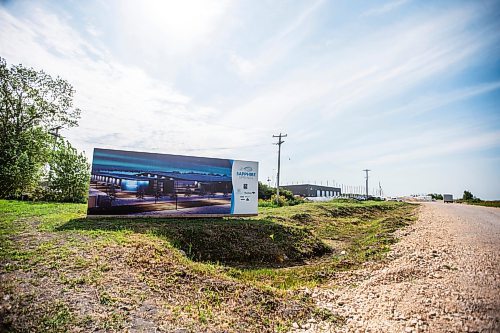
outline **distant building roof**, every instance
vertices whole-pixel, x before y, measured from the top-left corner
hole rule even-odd
[[[284,185],[279,187],[286,188],[296,188],[307,187],[315,189],[324,190],[340,190],[340,188],[338,187],[328,186],[312,184],[296,184],[292,185]]]
[[[341,189],[336,187],[308,184],[298,184],[294,185],[285,185],[280,187],[282,188],[291,191],[294,195],[298,195],[308,197],[327,197],[336,196],[341,194]]]

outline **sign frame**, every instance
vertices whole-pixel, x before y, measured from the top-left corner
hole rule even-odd
[[[258,215],[258,162],[215,158],[108,149],[94,148],[88,199],[87,218],[142,218],[146,217],[159,218],[185,218],[246,217]]]

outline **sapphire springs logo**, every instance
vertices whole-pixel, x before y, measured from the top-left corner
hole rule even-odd
[[[241,177],[242,178],[249,178],[256,177],[256,172],[253,172],[253,168],[249,166],[247,166],[242,168],[241,167],[240,171],[237,171],[237,175]]]

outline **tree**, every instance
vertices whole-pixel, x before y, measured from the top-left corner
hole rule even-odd
[[[278,200],[276,197],[276,189],[269,186],[260,182],[258,184],[258,198],[264,200],[270,200],[274,202],[278,202],[278,205],[282,206],[283,205],[294,205],[305,202],[302,198],[295,197],[291,191],[283,189],[280,189],[280,197]]]
[[[258,182],[258,198],[266,200],[271,198],[272,195],[276,193],[276,189],[273,188],[267,185],[262,183],[263,182]]]
[[[16,137],[8,137],[0,139],[0,197],[7,197],[16,198],[22,195],[31,193],[36,189],[43,174],[44,167],[50,156],[50,147],[48,143],[49,138],[48,134],[39,128],[25,131]]]
[[[469,191],[465,190],[463,194],[463,200],[472,200],[474,198],[473,194]]]
[[[48,187],[51,199],[58,201],[69,202],[85,202],[88,195],[88,187],[90,176],[90,167],[85,156],[77,151],[67,140],[58,140],[56,148],[52,153],[52,156],[49,164],[50,168],[48,180]],[[112,184],[109,197],[113,197],[112,193],[116,196],[114,184]]]
[[[0,197],[18,197],[23,193],[32,191],[36,186],[41,175],[45,164],[50,157],[50,148],[52,141],[49,133],[52,129],[76,126],[81,111],[73,106],[73,99],[74,89],[68,82],[58,77],[54,79],[43,71],[39,71],[19,65],[15,65],[8,68],[6,61],[0,57]]]
[[[443,198],[442,194],[433,193],[429,194],[427,194],[433,198],[431,199],[438,200],[443,200]]]

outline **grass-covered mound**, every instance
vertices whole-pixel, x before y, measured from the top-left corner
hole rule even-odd
[[[60,230],[82,229],[87,230],[130,230],[134,232],[153,234],[166,239],[175,247],[179,248],[191,259],[198,261],[209,261],[235,266],[270,266],[274,267],[279,266],[297,265],[307,259],[323,255],[331,250],[307,228],[299,226],[285,225],[265,220],[219,219],[74,219],[58,228]]]

